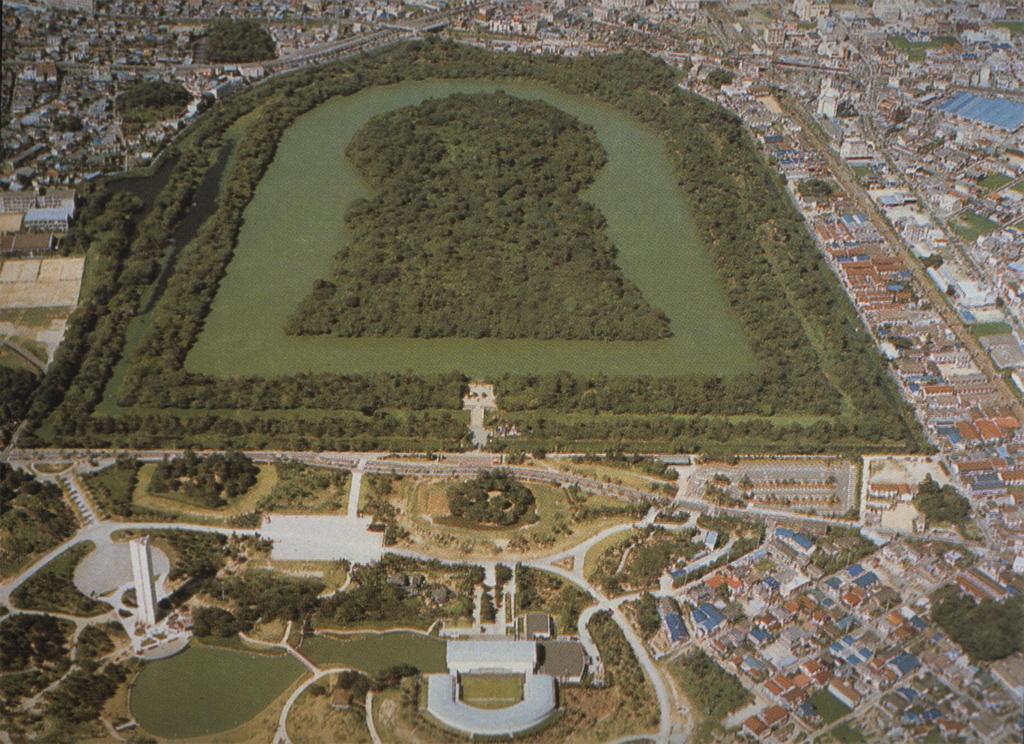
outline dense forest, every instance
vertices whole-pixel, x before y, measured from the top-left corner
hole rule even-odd
[[[17,424],[24,416],[28,409],[31,396],[37,384],[37,377],[27,370],[4,366],[0,366],[0,447],[5,446],[13,434]]]
[[[1024,648],[1024,596],[1016,595],[1001,603],[987,599],[978,603],[954,586],[941,588],[932,598],[931,619],[946,631],[970,656],[975,661],[992,661],[1004,658]]]
[[[526,101],[500,92],[433,99],[376,116],[355,135],[346,152],[379,193],[371,199],[357,202],[345,217],[352,237],[349,245],[338,254],[330,280],[320,280],[292,317],[287,330],[297,334],[370,335],[647,340],[669,335],[667,318],[652,309],[615,263],[615,249],[605,232],[601,213],[578,195],[605,162],[605,155],[593,132],[571,116],[541,101]]]
[[[6,576],[17,566],[29,559],[51,549],[71,536],[77,528],[77,522],[58,486],[40,481],[31,475],[0,462],[0,576]]]
[[[402,44],[383,52],[275,78],[214,105],[169,152],[175,169],[154,207],[136,226],[131,220],[138,206],[127,197],[100,192],[86,200],[90,218],[75,225],[68,243],[88,249],[98,262],[98,280],[70,321],[66,339],[31,405],[26,443],[153,445],[360,448],[463,447],[466,421],[458,409],[465,380],[459,376],[379,375],[296,375],[273,378],[216,378],[187,372],[183,367],[231,257],[244,211],[285,130],[297,116],[330,97],[408,78],[528,77],[545,81],[570,93],[594,96],[628,112],[663,135],[708,251],[758,360],[758,372],[725,379],[696,376],[661,378],[559,375],[513,375],[495,381],[505,423],[514,423],[523,436],[516,446],[606,451],[609,446],[631,450],[798,450],[916,449],[927,446],[867,335],[792,205],[739,120],[711,102],[677,89],[672,68],[643,54],[573,59],[502,54],[436,41]],[[131,407],[115,416],[93,414],[123,347],[126,325],[159,271],[166,237],[188,209],[232,122],[258,105],[262,113],[238,143],[217,210],[180,254],[122,387],[119,403]],[[326,409],[330,414],[280,416],[274,409]],[[808,416],[779,422],[770,417],[784,413]],[[215,408],[260,411],[241,415]]]
[[[276,47],[273,39],[268,30],[258,21],[251,19],[239,19],[219,18],[210,23],[206,38],[207,47],[206,54],[208,61],[214,63],[244,63],[273,59],[276,55]]]
[[[115,97],[115,111],[123,121],[143,123],[157,120],[174,118],[181,114],[191,97],[187,90],[181,84],[157,80],[140,80],[129,85]]]

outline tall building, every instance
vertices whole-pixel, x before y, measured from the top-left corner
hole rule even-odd
[[[156,624],[156,600],[152,566],[152,561],[148,535],[131,540],[129,544],[139,617],[142,623],[150,626]]]

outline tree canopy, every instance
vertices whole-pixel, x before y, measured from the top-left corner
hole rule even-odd
[[[472,480],[456,483],[449,486],[447,493],[450,513],[454,516],[463,518],[482,524],[509,526],[516,524],[532,511],[535,503],[534,495],[528,488],[504,471],[483,472]]]
[[[157,80],[142,80],[130,84],[115,98],[115,110],[124,121],[133,122],[144,122],[177,117],[190,99],[190,94],[180,83]]]
[[[213,21],[209,26],[207,36],[207,57],[210,62],[237,63],[253,62],[273,59],[276,55],[276,48],[273,38],[265,27],[254,19],[235,19],[223,18]]]
[[[1024,648],[1024,596],[1014,596],[1001,603],[988,599],[978,603],[951,585],[940,590],[932,599],[931,619],[941,627],[976,661],[991,661],[1001,659]]]
[[[346,151],[379,192],[371,199],[355,203],[346,216],[352,243],[339,253],[330,280],[320,280],[289,322],[290,333],[365,336],[546,338],[643,340],[670,336],[667,317],[651,308],[615,263],[616,250],[604,231],[604,217],[578,195],[605,162],[605,155],[592,130],[573,117],[541,101],[528,101],[499,92],[433,99],[377,116],[358,132]]]
[[[913,501],[915,507],[920,513],[924,514],[929,522],[940,522],[955,525],[961,524],[970,516],[970,505],[967,499],[960,494],[954,486],[948,484],[941,486],[928,474],[925,479],[919,484],[918,492]]]

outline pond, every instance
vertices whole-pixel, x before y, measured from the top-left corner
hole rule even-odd
[[[236,250],[202,332],[186,360],[187,370],[216,375],[276,375],[303,372],[366,373],[410,370],[417,373],[459,371],[474,377],[492,377],[505,373],[543,373],[563,370],[579,373],[674,375],[689,372],[726,375],[755,370],[756,364],[738,318],[730,308],[688,210],[661,137],[619,109],[588,98],[566,94],[541,82],[518,80],[426,80],[371,88],[350,96],[333,98],[298,118],[283,135],[277,153],[246,210]],[[283,331],[286,320],[317,279],[329,277],[334,258],[348,238],[343,217],[354,200],[371,196],[370,188],[344,152],[353,135],[373,116],[432,97],[499,90],[525,98],[540,99],[593,126],[609,160],[585,195],[603,213],[623,271],[638,286],[650,304],[665,311],[671,320],[672,338],[643,342],[500,339],[363,337],[353,338],[288,336]]]

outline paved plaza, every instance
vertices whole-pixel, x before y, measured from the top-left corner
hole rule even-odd
[[[383,545],[383,534],[369,530],[371,519],[345,516],[276,515],[265,518],[259,530],[260,535],[273,541],[272,560],[348,560],[354,563],[368,563],[378,561],[381,557]]]

